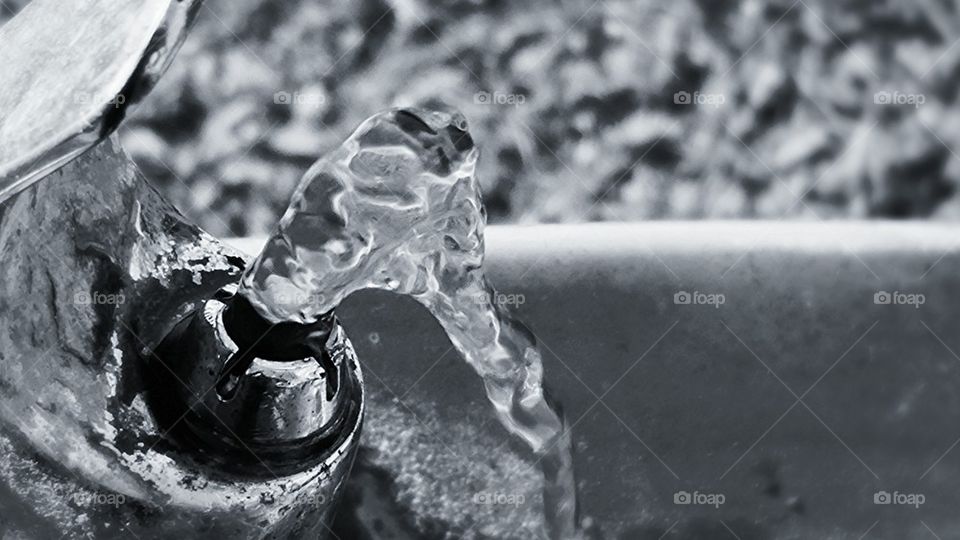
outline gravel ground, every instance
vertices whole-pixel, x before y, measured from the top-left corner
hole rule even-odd
[[[151,97],[121,129],[122,142],[170,200],[215,235],[265,234],[273,227],[301,173],[320,155],[336,146],[362,119],[386,107],[440,99],[464,111],[482,151],[481,175],[492,222],[560,222],[606,220],[753,218],[780,219],[883,218],[960,219],[960,202],[954,189],[960,178],[960,110],[957,106],[960,64],[960,10],[948,0],[650,0],[646,1],[374,0],[361,2],[305,0],[207,0],[177,61]],[[5,1],[0,21],[25,2]]]

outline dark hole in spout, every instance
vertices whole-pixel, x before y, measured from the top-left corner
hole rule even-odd
[[[226,301],[226,307],[223,312],[223,322],[226,332],[238,347],[238,352],[229,358],[218,373],[216,389],[220,398],[227,402],[235,396],[245,374],[256,357],[271,361],[290,362],[313,357],[327,372],[327,398],[331,399],[338,389],[339,377],[338,368],[326,350],[326,343],[334,324],[333,312],[321,316],[316,322],[305,324],[290,322],[274,323],[265,319],[242,294],[237,294]]]

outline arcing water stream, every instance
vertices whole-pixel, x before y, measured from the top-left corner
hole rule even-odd
[[[245,271],[240,291],[263,317],[273,322],[312,322],[336,307],[349,293],[366,288],[380,288],[412,296],[429,310],[445,330],[454,346],[483,379],[487,394],[504,426],[531,446],[544,475],[544,503],[547,533],[552,538],[580,538],[570,438],[561,416],[544,397],[542,383],[542,360],[533,336],[496,301],[496,293],[483,275],[485,213],[475,172],[478,154],[460,113],[419,109],[396,109],[375,115],[363,123],[340,147],[316,163],[306,174],[262,255]]]

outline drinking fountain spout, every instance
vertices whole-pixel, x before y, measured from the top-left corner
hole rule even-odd
[[[112,134],[132,106],[152,88],[180,45],[200,2],[188,0],[93,0],[81,3],[36,0],[0,30],[0,232],[5,271],[0,280],[0,444],[0,536],[117,538],[122,537],[176,538],[203,535],[245,538],[324,537],[356,452],[363,410],[362,381],[354,351],[332,314],[308,325],[266,325],[231,299],[245,264],[245,258],[189,223],[151,188]]]
[[[246,301],[233,293],[235,286],[228,286],[206,301],[174,328],[157,348],[150,374],[154,381],[150,399],[155,416],[171,438],[183,445],[200,449],[220,468],[248,475],[270,476],[303,470],[355,445],[363,410],[362,380],[356,356],[340,325],[332,314],[310,324],[289,323],[265,324],[253,310],[245,310]]]

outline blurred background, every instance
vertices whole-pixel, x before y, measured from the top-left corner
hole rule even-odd
[[[439,98],[466,114],[482,152],[480,172],[491,222],[570,222],[612,220],[757,218],[762,219],[911,218],[960,219],[960,159],[955,150],[960,142],[960,11],[950,0],[498,0],[206,0],[190,38],[162,83],[119,132],[124,145],[167,198],[208,231],[219,236],[263,235],[275,225],[301,175],[320,155],[336,147],[365,117],[388,107]],[[0,24],[14,14],[26,0],[1,0]]]

